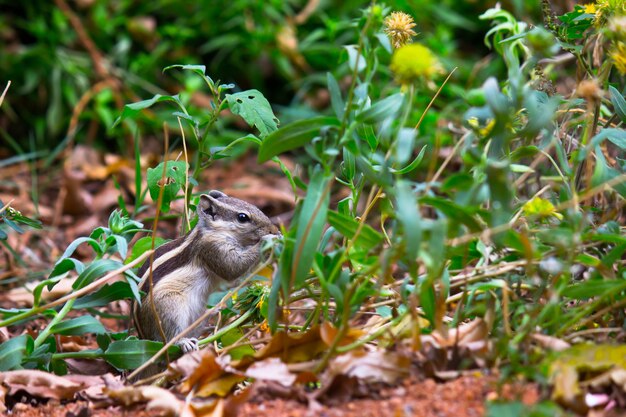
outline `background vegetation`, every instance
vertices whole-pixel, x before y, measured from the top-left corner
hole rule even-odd
[[[276,355],[285,363],[312,360],[309,372],[320,376],[338,356],[378,351],[398,370],[403,359],[420,352],[417,369],[438,378],[468,369],[497,369],[502,377],[521,376],[549,387],[552,401],[532,410],[511,406],[509,412],[555,415],[559,406],[581,413],[625,398],[615,372],[626,369],[624,341],[626,149],[626,9],[622,1],[604,0],[584,5],[514,1],[509,3],[438,1],[373,3],[343,2],[156,1],[152,3],[54,0],[5,5],[0,20],[0,75],[12,84],[3,97],[0,127],[4,168],[24,166],[33,209],[12,203],[2,205],[0,230],[7,267],[0,283],[12,291],[29,284],[30,306],[19,306],[6,299],[0,322],[9,332],[0,349],[0,370],[35,368],[64,375],[70,359],[103,359],[118,370],[134,370],[163,348],[161,343],[138,340],[125,329],[108,330],[100,321],[108,315],[125,313],[110,306],[139,296],[134,270],[165,237],[172,238],[192,228],[197,196],[216,185],[207,183],[208,173],[251,163],[281,177],[295,204],[287,209],[271,200],[264,202],[282,223],[284,237],[265,248],[268,260],[235,291],[214,294],[207,304],[221,315],[215,330],[202,341],[232,355],[237,372],[216,367],[204,395],[225,395],[246,378],[258,378],[248,370]],[[34,268],[11,235],[42,226],[54,233],[38,205],[76,194],[69,170],[82,146],[117,155],[130,166],[130,181],[108,163],[105,173],[94,179],[116,185],[116,210],[73,242],[45,267]],[[63,351],[60,337],[96,334],[90,349]],[[72,292],[44,301],[42,292],[72,278]],[[156,232],[160,219],[179,221],[168,237]],[[2,177],[5,190],[17,189],[17,178]],[[578,381],[601,375],[605,382],[594,385]],[[265,346],[258,328],[274,336]],[[33,319],[40,327],[27,331]],[[124,281],[108,282],[123,273]]]

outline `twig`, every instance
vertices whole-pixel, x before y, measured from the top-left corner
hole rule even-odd
[[[454,67],[450,73],[448,75],[435,94],[432,98],[424,111],[421,116],[419,120],[414,128],[414,130],[418,130],[425,116],[442,90],[458,67]]]
[[[110,272],[103,277],[95,281],[79,290],[64,296],[43,306],[37,307],[20,314],[14,316],[0,322],[0,327],[8,326],[14,323],[27,318],[64,303],[71,299],[75,299],[83,295],[87,294],[124,272],[134,267],[145,260],[149,256],[154,252],[150,249],[128,264],[115,270]]]
[[[184,212],[185,218],[187,225],[187,229],[185,232],[191,230],[188,208],[189,198],[189,177],[186,173],[185,178],[185,189],[184,193],[185,197],[184,202]],[[182,137],[183,149],[184,156],[185,162],[187,167],[189,167],[188,157],[186,144],[185,133],[181,122],[181,118],[177,117],[178,122]]]
[[[4,100],[6,94],[11,84],[11,81],[9,80],[1,96],[0,97],[0,106],[1,106]]]

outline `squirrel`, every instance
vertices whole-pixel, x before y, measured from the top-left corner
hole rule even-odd
[[[139,305],[135,301],[132,310],[134,323],[140,338],[163,341],[157,320],[159,320],[167,342],[185,329],[204,313],[209,295],[221,285],[236,280],[252,270],[259,264],[261,254],[260,247],[264,238],[280,234],[278,229],[265,214],[254,205],[227,195],[217,190],[201,195],[197,209],[198,219],[197,225],[186,235],[165,244],[156,249],[152,266],[153,297],[154,307],[152,309],[149,287],[150,260],[146,261],[138,271],[138,276],[142,279],[140,287],[146,294]],[[198,337],[202,331],[199,325],[185,338],[181,338],[177,343],[184,353],[198,349]],[[159,317],[154,316],[155,309]]]

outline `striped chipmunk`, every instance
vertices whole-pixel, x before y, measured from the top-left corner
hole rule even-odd
[[[184,236],[160,246],[155,252],[152,272],[154,310],[151,306],[149,293],[150,260],[146,261],[138,271],[141,282],[140,287],[146,294],[142,299],[140,307],[135,301],[133,308],[133,319],[140,338],[163,341],[154,311],[158,314],[165,338],[169,341],[185,329],[205,312],[209,295],[225,284],[230,283],[252,271],[260,262],[260,248],[263,240],[280,234],[278,229],[262,211],[252,204],[229,196],[219,191],[214,190],[201,196],[197,209],[198,221],[194,229]],[[202,324],[177,343],[185,353],[199,348],[197,337],[202,333]]]

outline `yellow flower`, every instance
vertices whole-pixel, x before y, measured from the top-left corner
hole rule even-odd
[[[394,48],[399,48],[412,41],[411,37],[417,35],[412,29],[415,25],[412,17],[406,13],[400,12],[392,12],[384,21],[385,28],[384,31],[388,36]]]
[[[611,55],[614,62],[615,67],[622,75],[626,75],[626,44],[623,42],[617,42],[616,44],[615,51]]]
[[[487,123],[484,127],[481,127],[479,121],[475,116],[467,120],[468,124],[482,137],[486,137],[490,134],[492,130],[495,125],[495,119],[489,119]]]
[[[532,216],[547,217],[552,216],[560,220],[564,217],[561,214],[557,212],[554,206],[550,201],[537,197],[536,197],[524,204],[523,211],[526,216]]]
[[[397,49],[394,53],[391,61],[390,68],[395,75],[397,81],[402,84],[409,84],[418,79],[423,78],[427,80],[431,79],[435,75],[443,71],[443,69],[436,56],[426,47],[420,44],[410,44]]]
[[[596,12],[596,7],[594,3],[591,3],[583,5],[584,13],[589,14],[595,14]]]

